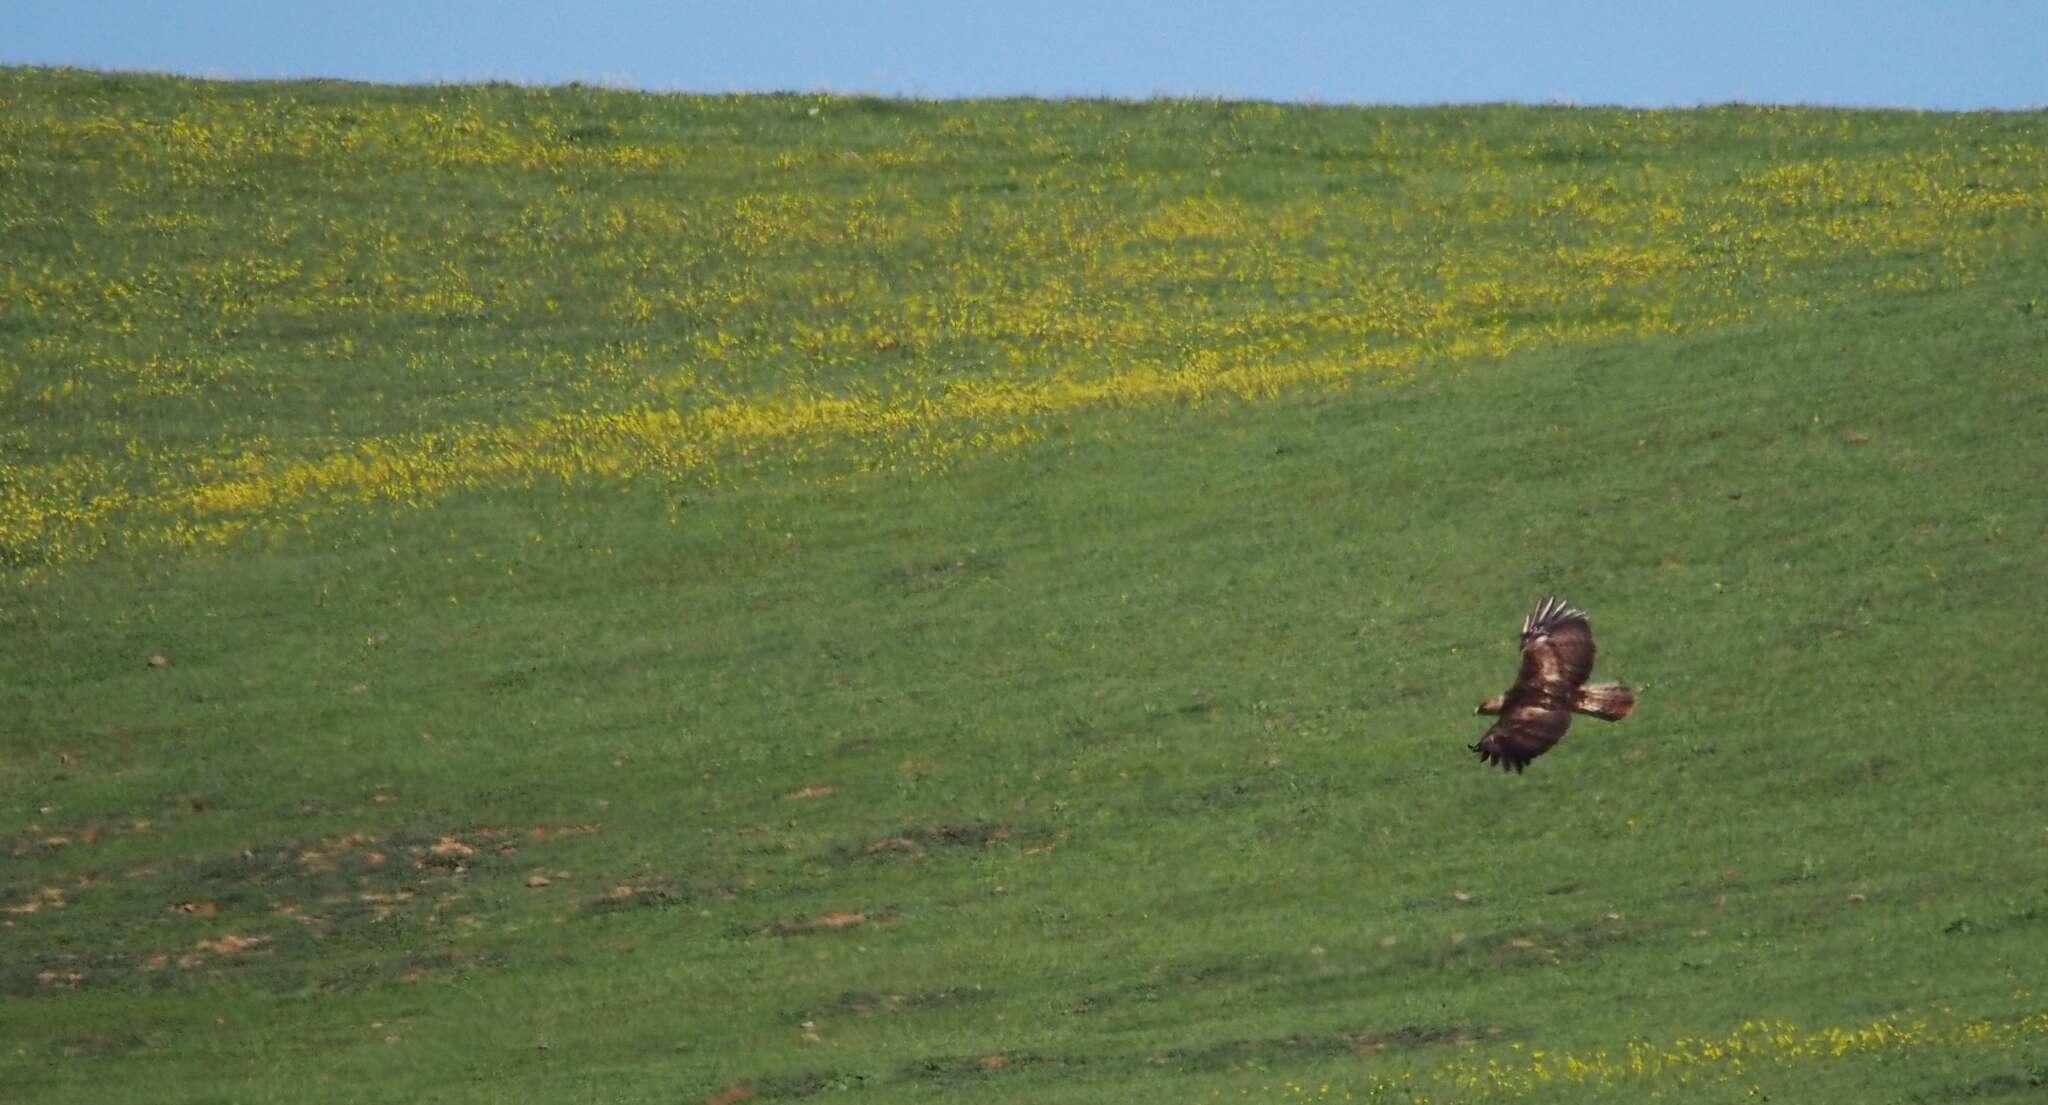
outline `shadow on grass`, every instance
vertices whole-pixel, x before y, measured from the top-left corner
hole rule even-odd
[[[933,1055],[900,1064],[886,1074],[846,1071],[808,1071],[767,1075],[743,1083],[754,1097],[766,1100],[802,1099],[834,1091],[919,1085],[965,1091],[996,1080],[1039,1076],[1122,1075],[1145,1069],[1197,1072],[1261,1070],[1292,1063],[1345,1056],[1367,1056],[1418,1048],[1458,1046],[1502,1033],[1498,1027],[1447,1025],[1409,1025],[1385,1030],[1301,1032],[1277,1036],[1231,1039],[1154,1051],[1089,1056],[1051,1054],[1029,1051],[1002,1051],[979,1055]]]

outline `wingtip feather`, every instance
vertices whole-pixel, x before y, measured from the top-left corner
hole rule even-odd
[[[1569,604],[1567,600],[1554,596],[1545,596],[1525,618],[1522,634],[1527,635],[1563,621],[1578,620],[1589,620],[1584,611]]]

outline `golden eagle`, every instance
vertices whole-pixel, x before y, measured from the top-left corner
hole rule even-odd
[[[1630,715],[1636,702],[1632,688],[1620,683],[1586,684],[1594,664],[1595,648],[1587,615],[1556,598],[1545,598],[1525,619],[1520,638],[1522,661],[1516,682],[1508,691],[1481,704],[1475,713],[1500,717],[1472,749],[1484,761],[1518,772],[1565,737],[1574,711],[1616,722]]]

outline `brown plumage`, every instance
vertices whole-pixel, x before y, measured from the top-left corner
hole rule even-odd
[[[1522,661],[1517,680],[1508,691],[1481,704],[1475,713],[1500,717],[1473,748],[1482,761],[1519,772],[1563,738],[1576,711],[1616,722],[1628,716],[1635,706],[1633,689],[1618,683],[1588,684],[1596,652],[1587,615],[1556,598],[1545,598],[1525,619],[1520,640]]]

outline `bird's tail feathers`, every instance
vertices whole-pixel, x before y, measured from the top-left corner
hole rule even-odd
[[[1575,711],[1611,721],[1619,721],[1630,715],[1636,705],[1636,695],[1628,685],[1617,683],[1587,684],[1579,689],[1573,705]]]

